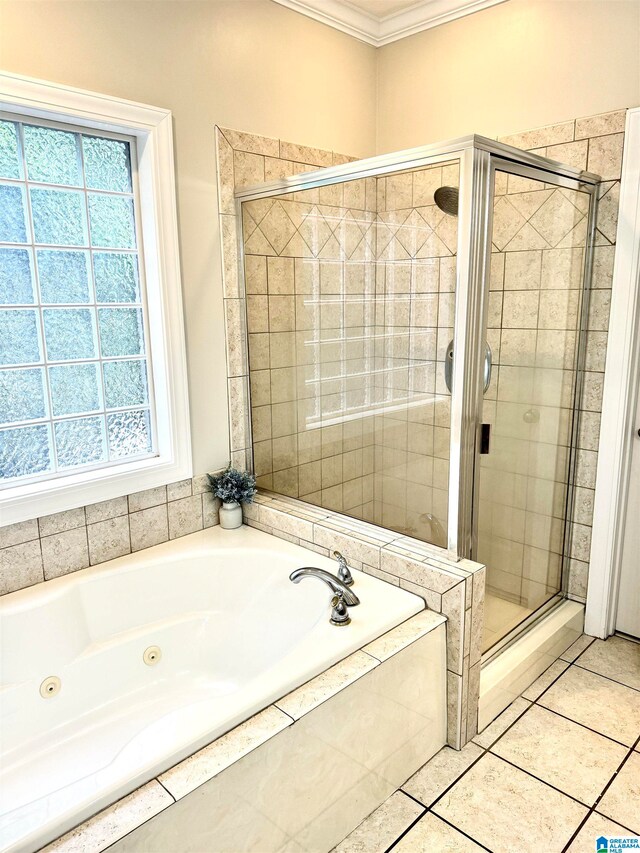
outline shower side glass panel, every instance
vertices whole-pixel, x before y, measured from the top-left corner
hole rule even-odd
[[[561,591],[565,534],[571,466],[571,452],[585,262],[591,194],[569,180],[557,185],[553,176],[545,175],[545,180],[495,170],[487,338],[493,354],[492,381],[484,397],[482,421],[491,425],[490,453],[480,456],[477,512],[477,559],[487,564],[486,620],[483,647],[485,652]]]
[[[451,400],[443,375],[447,348],[453,335],[459,219],[436,206],[433,193],[440,187],[459,188],[459,163],[457,159],[427,167],[353,180],[243,202],[242,211],[254,464],[259,486],[386,527],[446,548]]]

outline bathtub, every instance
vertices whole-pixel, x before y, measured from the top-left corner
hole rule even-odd
[[[313,565],[335,571],[335,561],[248,527],[228,532],[217,527],[5,596],[0,601],[1,652],[0,847],[2,851],[33,851],[207,744],[280,697],[424,608],[423,599],[360,572],[353,572],[361,605],[351,609],[352,623],[344,628],[330,625],[330,590],[313,577],[294,586],[288,574],[298,566]]]

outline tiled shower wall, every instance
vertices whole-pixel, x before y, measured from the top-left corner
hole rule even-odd
[[[365,361],[366,371],[373,365],[371,409],[396,396],[412,396],[410,375],[414,374],[433,397],[432,406],[401,407],[373,415],[373,473],[370,466],[371,429],[369,418],[322,427],[323,439],[304,437],[301,417],[296,424],[298,447],[317,441],[314,459],[300,458],[297,484],[293,465],[276,477],[265,443],[265,487],[437,542],[446,528],[446,493],[448,462],[448,395],[443,384],[443,355],[452,334],[456,220],[441,213],[433,204],[433,191],[438,185],[457,185],[454,165],[377,178],[376,192],[364,189],[367,223],[375,211],[375,279],[372,283],[364,256],[353,263],[360,269],[362,295],[375,295],[364,326],[354,332],[373,339],[364,349],[375,357]],[[556,242],[545,240],[529,219],[538,225],[563,191],[544,189],[513,178],[497,191],[506,194],[509,215],[503,217],[504,233],[492,276],[488,335],[495,361],[492,383],[486,395],[488,421],[526,401],[510,398],[525,393],[527,383],[518,381],[518,354],[533,334],[538,354],[547,346],[573,345],[570,330],[578,303],[569,292],[579,281],[581,259],[576,244],[583,238],[584,210],[577,209],[576,220]],[[571,526],[568,591],[572,598],[585,601],[598,435],[613,259],[625,110],[537,130],[501,140],[603,175],[598,225],[579,443],[576,499]],[[544,590],[557,584],[562,511],[546,513],[541,505],[551,486],[558,508],[564,500],[562,449],[552,478],[529,469],[531,453],[517,454],[507,426],[502,453],[485,460],[484,495],[491,498],[482,508],[481,530],[495,591],[534,607]],[[567,446],[568,390],[555,383],[551,396],[557,395],[556,420],[548,431],[547,442]],[[357,432],[346,453],[357,457],[365,447],[363,476],[342,458],[339,439],[345,429]],[[335,295],[345,318],[349,261],[333,261],[343,273]],[[564,344],[555,339],[561,312]],[[425,227],[440,240],[423,243]],[[298,348],[296,358],[309,358],[312,350]],[[305,275],[303,259],[296,260],[293,269]],[[331,366],[337,374],[345,370],[336,357]],[[541,193],[543,212],[536,210],[536,191]],[[323,300],[319,273],[313,285]],[[309,330],[298,329],[298,336],[310,338]],[[537,447],[541,470],[544,466],[541,447]],[[559,285],[551,281],[555,263]],[[288,461],[294,461],[294,447],[289,447]],[[322,388],[329,388],[329,378],[323,377]],[[344,325],[329,333],[345,333]],[[362,424],[365,442],[357,435]],[[545,538],[549,546],[535,547]]]
[[[534,372],[521,369],[536,363],[540,396],[533,401],[554,407],[556,416],[551,425],[553,441],[566,435],[569,408],[567,374],[556,368],[564,355],[567,369],[573,353],[574,338],[569,330],[575,325],[586,221],[584,203],[577,193],[540,189],[541,184],[523,184],[511,178],[502,202],[520,207],[519,233],[502,243],[492,271],[489,340],[498,355],[497,388],[491,394],[501,403],[519,410]],[[570,525],[568,596],[581,602],[586,600],[596,468],[614,257],[626,110],[567,122],[499,140],[601,175],[603,182],[600,186],[591,298],[588,313],[584,384],[580,404],[580,427],[578,437],[575,504]],[[537,457],[529,460],[528,489],[523,507],[510,499],[511,510],[503,508],[494,515],[503,532],[493,531],[507,546],[511,564],[499,566],[498,571],[522,566],[522,602],[536,605],[544,584],[555,583],[559,566],[560,506],[564,493],[554,472],[545,470],[549,455],[544,453],[544,444],[531,441]],[[514,495],[516,499],[523,454],[512,453],[506,469],[513,475]],[[488,570],[488,587],[492,587],[491,566],[499,563],[492,552]],[[534,547],[539,540],[550,542],[549,552]],[[510,589],[506,574],[500,578],[500,589]],[[555,460],[562,471],[566,450]],[[556,502],[556,512],[547,511]],[[503,220],[514,222],[511,215]]]
[[[458,163],[391,176],[361,180],[243,204],[243,223],[254,463],[260,486],[444,545],[446,540],[449,414],[449,395],[444,386],[444,353],[452,334],[457,220],[439,210],[433,202],[433,190],[443,184],[458,186]]]
[[[373,256],[375,180],[362,180],[343,186],[315,189],[276,199],[251,201],[243,206],[243,221],[250,377],[252,392],[252,423],[255,471],[260,486],[361,517],[371,516],[373,489],[373,416],[360,416],[370,403],[370,378],[376,317]]]

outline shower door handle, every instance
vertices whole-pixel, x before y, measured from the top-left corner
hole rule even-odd
[[[480,442],[480,448],[479,452],[481,455],[485,455],[489,454],[490,450],[490,444],[491,424],[487,423],[481,423]]]
[[[454,350],[454,342],[452,338],[446,350],[444,370],[446,387],[451,394],[452,388],[453,364]],[[488,343],[486,343],[484,366],[484,382],[483,393],[487,392],[491,381],[492,367],[492,352]]]

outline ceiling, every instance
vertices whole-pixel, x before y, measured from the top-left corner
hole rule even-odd
[[[280,4],[350,35],[369,44],[379,47],[422,31],[506,1],[502,0],[352,0],[351,0],[273,0]]]

